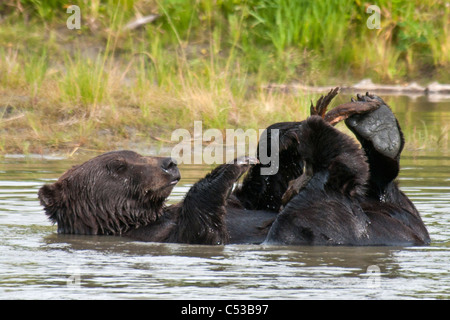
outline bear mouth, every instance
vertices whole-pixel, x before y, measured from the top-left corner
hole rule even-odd
[[[175,178],[167,184],[162,186],[157,189],[149,189],[145,191],[145,194],[152,193],[156,193],[166,191],[166,190],[174,187],[180,180],[180,179],[181,178],[177,177]]]
[[[180,180],[182,178],[178,177],[176,178],[172,181],[170,182],[168,186],[172,186],[177,184]]]

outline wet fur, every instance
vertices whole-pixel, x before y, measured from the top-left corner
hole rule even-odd
[[[313,175],[306,185],[280,212],[273,224],[264,243],[268,244],[311,245],[428,245],[430,238],[417,210],[404,193],[400,191],[394,179],[397,175],[399,166],[399,157],[402,145],[393,159],[381,153],[368,141],[363,141],[362,149],[349,137],[328,124],[320,116],[312,116],[305,121],[298,123],[292,133],[299,142],[288,148],[294,148],[299,156],[298,163],[305,163],[312,167]],[[285,189],[288,178],[282,170],[271,181],[279,181],[279,190]],[[242,188],[252,188],[252,182],[244,180],[248,185]],[[391,170],[383,170],[383,166],[390,166]],[[259,205],[253,202],[252,206],[256,207]],[[257,179],[264,180],[264,176]]]
[[[234,183],[249,167],[248,163],[234,163],[221,165],[195,184],[180,203],[166,207],[165,202],[179,176],[179,170],[173,166],[166,169],[163,165],[167,158],[144,157],[132,151],[117,151],[101,155],[69,170],[54,184],[44,185],[39,191],[38,195],[49,219],[58,225],[58,233],[110,235],[122,235],[146,241],[210,244],[223,244],[228,242],[229,235],[225,221],[226,207],[226,200]]]

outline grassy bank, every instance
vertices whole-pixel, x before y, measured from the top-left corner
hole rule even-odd
[[[367,4],[360,1],[241,1],[171,0],[147,1],[141,0],[71,1],[81,9],[81,29],[67,29],[66,21],[72,14],[66,12],[67,1],[7,0],[0,3],[0,153],[20,153],[60,151],[70,154],[82,149],[108,150],[142,143],[163,144],[175,128],[192,128],[193,120],[202,120],[204,128],[263,128],[272,122],[302,119],[307,115],[310,100],[319,94],[298,94],[270,91],[262,88],[267,84],[300,82],[312,85],[330,84],[339,85],[370,77],[374,82],[400,83],[412,80],[450,82],[450,6],[444,1],[379,1],[381,29],[369,29],[366,23],[371,14],[366,13]],[[138,16],[157,15],[155,21],[130,30],[125,26]],[[412,140],[419,139],[413,128],[407,128]],[[447,128],[438,128],[438,134],[448,136]],[[422,141],[412,141],[418,145],[423,145]]]

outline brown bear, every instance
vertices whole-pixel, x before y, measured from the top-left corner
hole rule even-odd
[[[267,128],[267,139],[260,141],[270,152],[279,152],[279,166],[274,175],[261,175],[261,168],[270,165],[247,158],[236,160],[232,163],[220,165],[193,186],[180,203],[166,207],[165,202],[173,187],[181,177],[175,162],[170,158],[144,157],[132,151],[119,151],[103,154],[69,170],[54,184],[43,186],[39,191],[39,197],[50,220],[58,224],[59,233],[122,235],[145,241],[195,243],[202,244],[249,243],[319,245],[421,245],[430,243],[428,232],[412,202],[400,190],[395,180],[399,171],[399,161],[404,142],[400,127],[393,113],[381,98],[368,94],[325,113],[327,106],[337,93],[337,88],[319,99],[316,107],[311,106],[311,117],[304,121],[277,123]],[[343,119],[360,142],[362,149],[349,137],[332,126]],[[279,150],[269,149],[272,129],[278,130]],[[242,185],[232,190],[233,184],[246,172]]]
[[[165,201],[180,178],[180,172],[173,158],[153,157],[146,157],[132,151],[114,151],[103,154],[67,171],[55,183],[42,186],[37,194],[49,219],[58,225],[58,233],[73,234],[108,235],[122,235],[149,241],[212,244],[227,243],[229,235],[224,221],[226,200],[234,183],[248,168],[252,162],[252,158],[241,158],[229,164],[224,164],[216,168],[192,187],[180,203],[166,207]]]

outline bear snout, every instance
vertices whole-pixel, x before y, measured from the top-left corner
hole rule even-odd
[[[161,163],[161,167],[163,171],[165,173],[170,175],[172,180],[170,184],[175,184],[179,181],[181,177],[180,172],[178,168],[176,160],[170,157],[166,158],[162,158]]]

